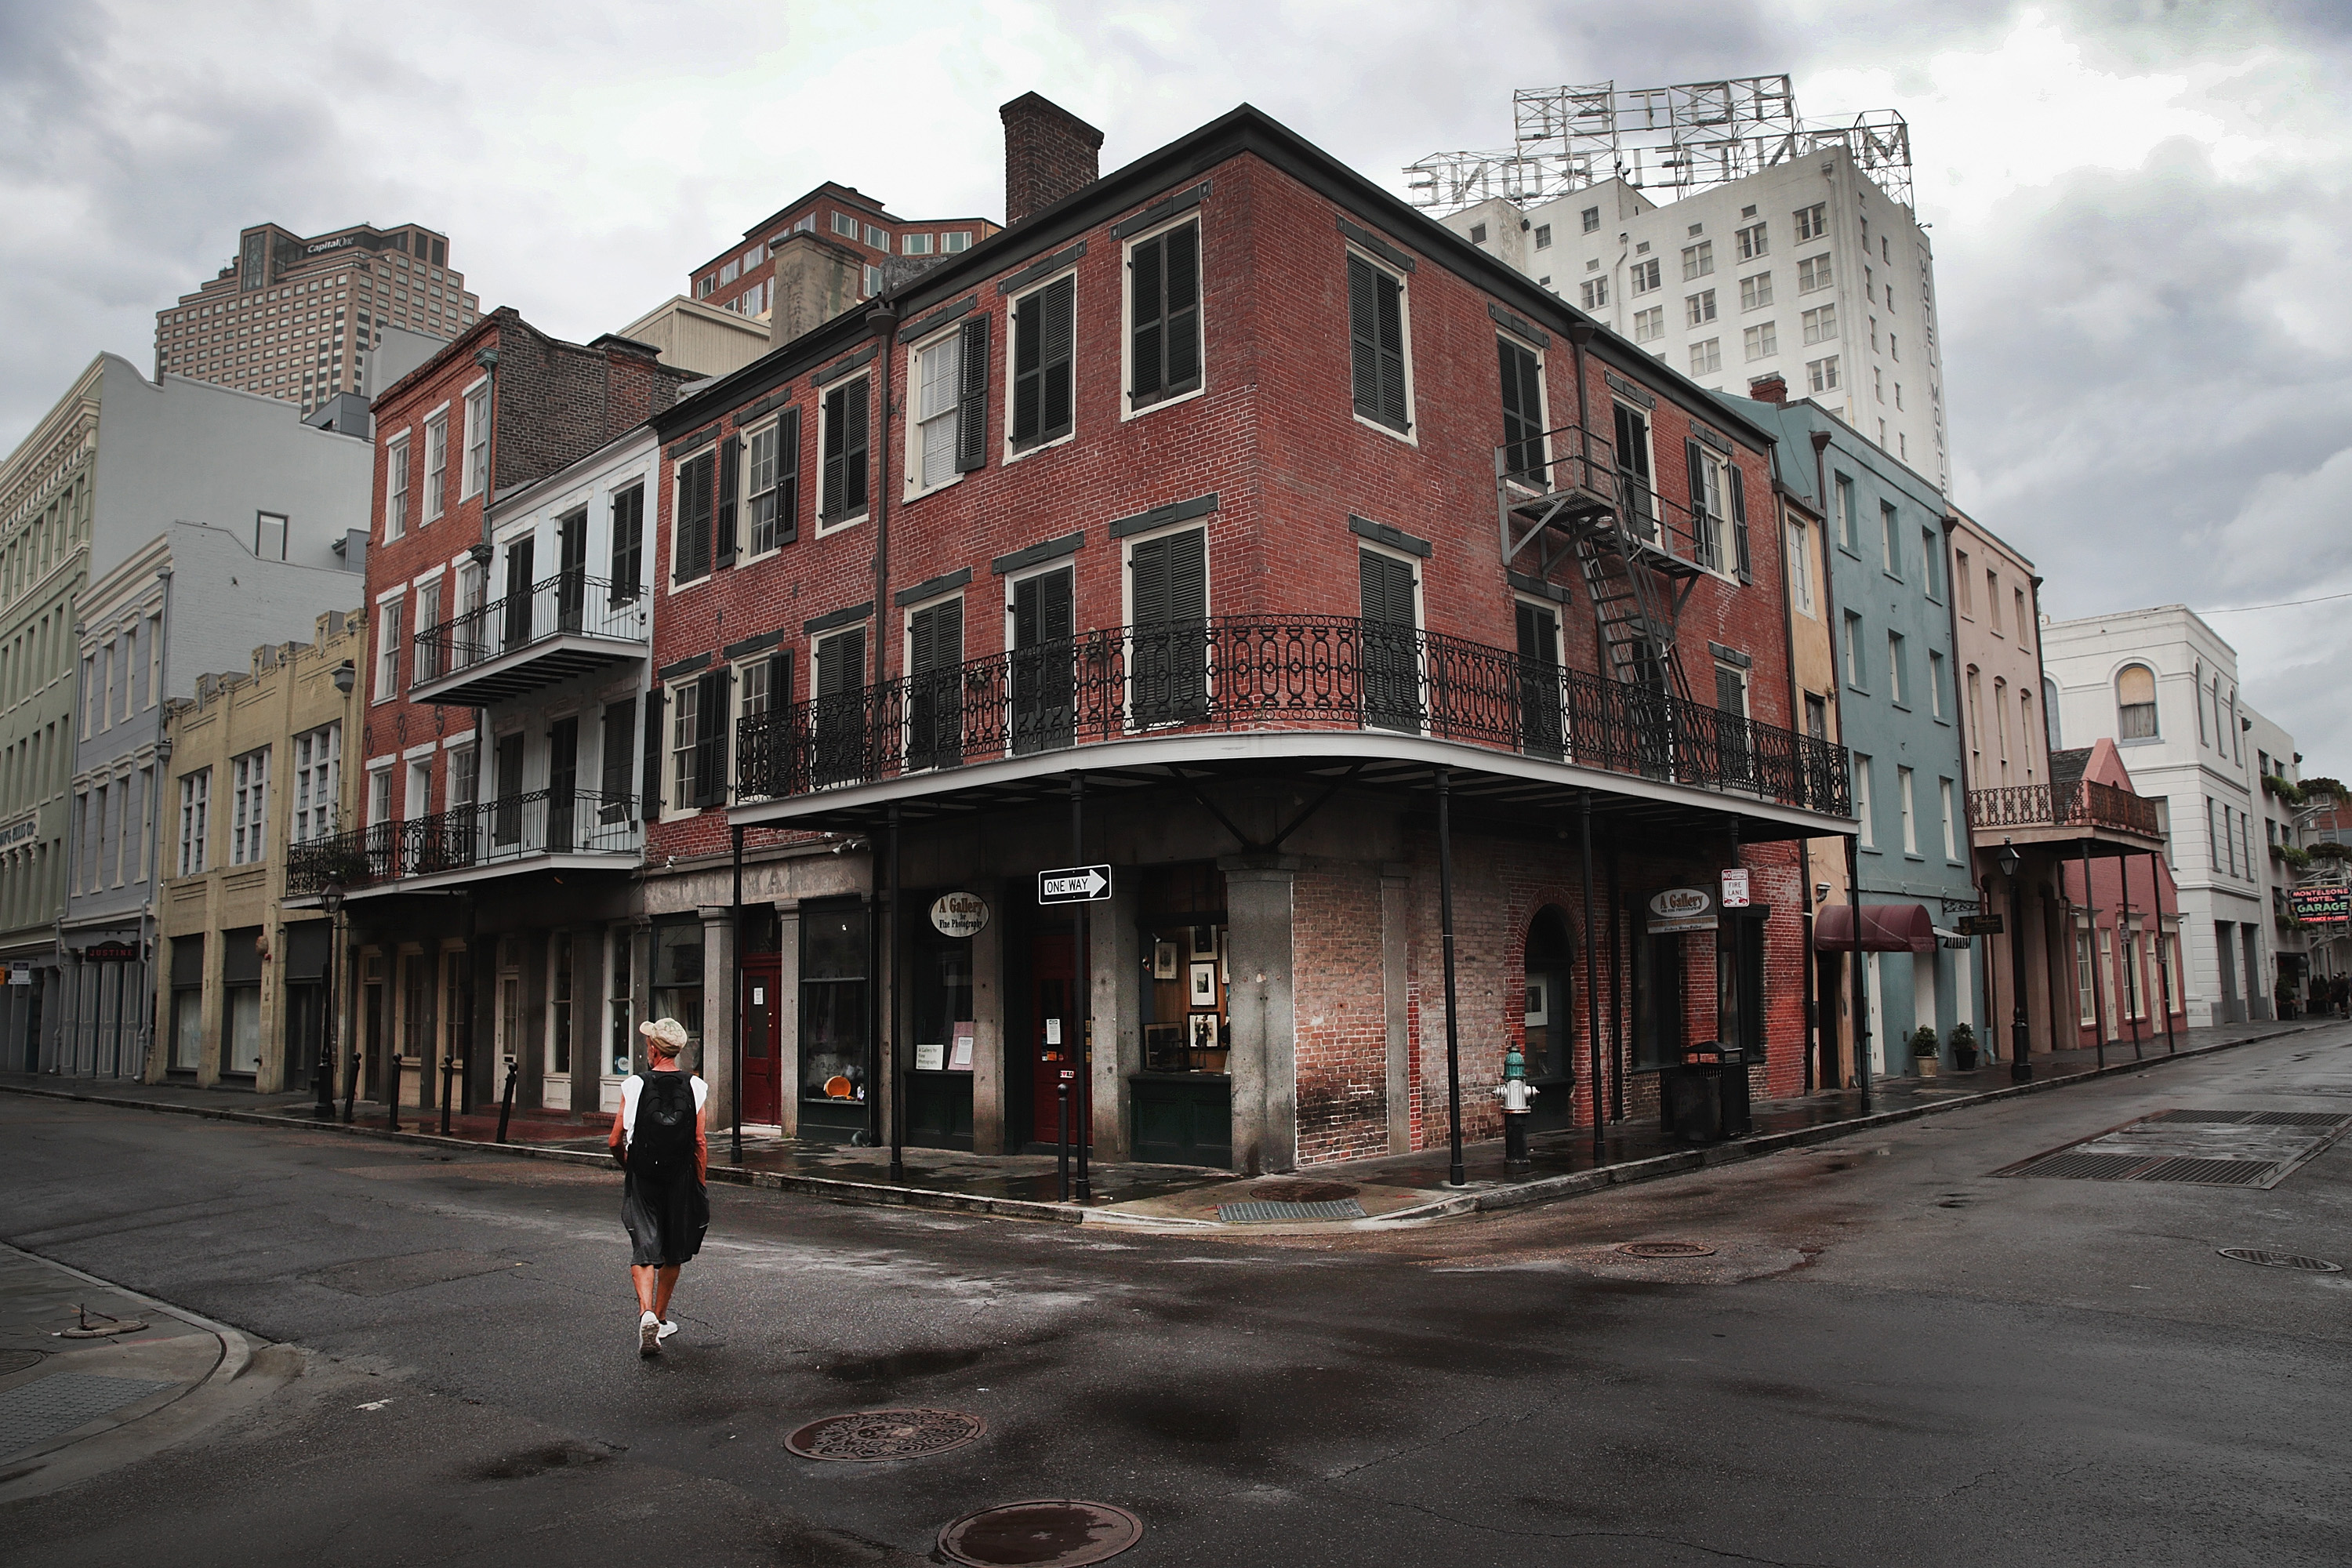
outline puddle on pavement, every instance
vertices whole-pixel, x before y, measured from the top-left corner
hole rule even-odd
[[[879,1356],[842,1361],[819,1369],[836,1381],[855,1384],[892,1383],[934,1375],[971,1367],[982,1359],[985,1352],[978,1349],[928,1348],[905,1350]]]

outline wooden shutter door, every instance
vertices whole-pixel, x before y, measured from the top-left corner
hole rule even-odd
[[[1043,338],[1039,370],[1041,381],[1037,438],[1045,441],[1068,434],[1073,427],[1074,279],[1066,278],[1043,290]]]
[[[603,712],[601,740],[600,798],[597,819],[600,824],[613,824],[625,820],[629,815],[630,774],[636,703],[634,696],[608,703]]]
[[[502,634],[505,646],[509,650],[524,646],[530,640],[533,602],[534,540],[527,535],[511,542],[508,547],[506,593]]]
[[[1689,508],[1696,561],[1701,565],[1712,569],[1720,569],[1720,552],[1716,541],[1714,523],[1707,510],[1706,498],[1706,461],[1698,442],[1693,438],[1685,440],[1690,503]]]
[[[818,645],[816,658],[815,783],[823,784],[845,782],[863,777],[865,694],[866,631],[860,627],[831,637]]]
[[[1378,310],[1373,268],[1362,259],[1349,255],[1347,262],[1351,368],[1355,413],[1367,418],[1379,418],[1380,356],[1377,324]]]
[[[1199,227],[1195,223],[1171,231],[1165,237],[1165,390],[1171,395],[1192,390],[1202,383],[1202,356],[1200,328]]]
[[[987,391],[989,375],[989,319],[983,315],[966,323],[960,331],[960,374],[956,467],[960,473],[983,468],[986,459]]]
[[[1620,482],[1620,510],[1629,528],[1642,540],[1655,540],[1655,511],[1653,501],[1647,422],[1641,414],[1622,404],[1614,404],[1615,439]]]
[[[723,804],[728,795],[727,767],[731,711],[731,670],[720,669],[703,676],[698,682],[697,731],[694,740],[695,795],[691,803],[698,806]]]
[[[1737,575],[1743,584],[1753,583],[1748,528],[1744,495],[1743,471],[1735,466],[1727,469],[1731,519],[1733,529]],[[1930,553],[1928,570],[1932,578],[1934,556]]]
[[[1520,715],[1523,746],[1531,753],[1558,758],[1563,752],[1562,716],[1563,696],[1559,661],[1558,618],[1550,609],[1522,601],[1517,605]]]
[[[549,740],[549,772],[547,794],[547,848],[551,852],[566,852],[574,847],[578,785],[578,757],[579,719],[570,715],[551,724]]]
[[[1160,397],[1165,390],[1163,263],[1167,235],[1136,246],[1130,256],[1131,374],[1130,399],[1138,405]]]
[[[737,557],[738,507],[744,443],[740,436],[730,436],[721,445],[717,459],[716,565],[731,567]]]
[[[909,622],[908,768],[950,766],[961,761],[961,683],[962,651],[961,601],[950,601],[918,613]]]
[[[1380,404],[1376,417],[1400,432],[1409,430],[1406,369],[1402,313],[1402,286],[1393,279],[1376,270],[1380,367]]]
[[[801,410],[797,406],[787,410],[778,424],[775,542],[779,546],[796,541],[801,458]]]
[[[1198,718],[1202,710],[1206,657],[1205,531],[1196,529],[1144,542],[1132,547],[1130,557],[1134,624],[1130,647],[1132,693],[1136,721],[1143,725],[1183,721]]]
[[[1016,587],[1014,599],[1013,748],[1016,753],[1066,746],[1072,742],[1075,647],[1073,641],[1073,573],[1067,567],[1023,580]]]
[[[641,733],[640,822],[657,821],[662,808],[662,726],[666,704],[664,689],[656,686],[646,692],[643,728]]]
[[[1412,568],[1402,561],[1370,551],[1359,551],[1365,722],[1378,727],[1419,731],[1422,720],[1416,650]]]

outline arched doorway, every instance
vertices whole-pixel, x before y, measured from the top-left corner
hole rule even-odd
[[[1557,908],[1547,906],[1530,922],[1525,947],[1525,1030],[1523,1049],[1528,1082],[1539,1091],[1530,1115],[1530,1131],[1565,1128],[1574,1124],[1575,1063],[1571,978],[1575,950],[1565,914]]]

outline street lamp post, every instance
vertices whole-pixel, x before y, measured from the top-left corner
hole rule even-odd
[[[339,960],[339,919],[344,893],[341,883],[330,881],[322,890],[320,903],[330,923],[330,946],[325,977],[326,984],[319,1060],[314,1075],[316,1092],[315,1114],[319,1121],[334,1121],[335,1110],[333,1100],[336,1027],[335,976]]]
[[[2022,908],[2018,878],[2022,862],[2011,841],[2005,837],[1996,858],[1998,866],[2008,883],[2010,909],[2008,941],[2011,959],[2013,1004],[2011,1075],[2013,1082],[2032,1081],[2033,1072],[2030,1058],[2030,1028],[2026,994],[2026,970],[2022,947]]]

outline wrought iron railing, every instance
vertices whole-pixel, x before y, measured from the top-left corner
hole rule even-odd
[[[1850,774],[1843,747],[1666,694],[1454,637],[1343,617],[1233,618],[1108,629],[780,708],[739,723],[736,780],[740,797],[777,797],[986,760],[1164,733],[1272,730],[1371,730],[1421,735],[1850,816]]]
[[[2004,827],[2078,826],[2122,831],[2153,838],[2163,837],[2157,802],[2122,789],[2085,779],[2069,784],[2010,786],[1969,791],[1968,807],[1971,830]]]
[[[331,881],[352,886],[500,864],[551,854],[635,856],[643,849],[635,797],[583,791],[561,792],[540,790],[502,796],[433,815],[372,826],[293,847],[289,850],[288,891],[296,896],[317,894]]]
[[[509,595],[415,634],[409,685],[414,689],[562,635],[575,635],[642,642],[647,637],[645,597],[636,584],[614,584],[577,571],[558,573],[520,593]]]
[[[1714,571],[1727,571],[1726,552],[1729,525],[1723,518],[1695,514],[1691,505],[1665,495],[1656,486],[1654,477],[1621,463],[1617,445],[1607,437],[1570,425],[1497,449],[1501,479],[1523,491],[1527,500],[1580,491],[1606,502],[1614,511],[1625,538],[1666,560]]]

